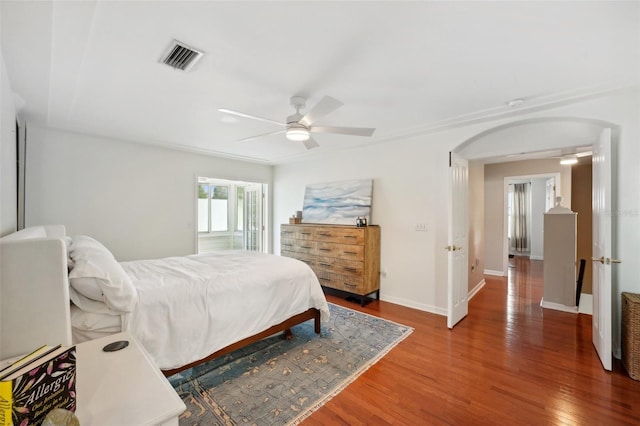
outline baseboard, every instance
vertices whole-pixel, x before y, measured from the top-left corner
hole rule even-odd
[[[591,315],[593,314],[593,296],[594,295],[590,294],[581,293],[580,298],[580,302],[578,311],[582,314],[586,314]]]
[[[489,270],[485,269],[484,272],[485,275],[499,276],[502,277],[504,276],[504,272],[502,271]]]
[[[485,286],[486,282],[484,278],[469,292],[468,296],[468,300],[470,300]]]
[[[447,310],[438,307],[425,304],[418,303],[411,301],[405,299],[385,296],[381,295],[380,300],[423,311],[447,317]],[[486,282],[484,278],[468,293],[468,300],[470,300],[485,286]]]
[[[578,312],[578,308],[574,306],[569,306],[552,302],[544,301],[544,299],[542,299],[540,303],[540,306],[544,308],[557,310],[560,311],[577,314]]]
[[[544,260],[543,257],[544,256],[529,256],[530,260],[542,260],[540,261]]]
[[[447,316],[447,310],[438,307],[420,303],[400,298],[385,296],[381,295],[380,300],[419,310],[443,316]]]

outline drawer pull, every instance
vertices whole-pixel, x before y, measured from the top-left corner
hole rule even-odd
[[[311,249],[311,247],[309,246],[301,246],[301,248],[306,249]]]
[[[357,272],[357,268],[347,267],[342,268],[346,271],[351,272]]]
[[[331,282],[331,279],[320,277],[322,278],[319,278],[320,281],[327,282]]]
[[[292,244],[283,243],[280,245],[287,247],[292,247]]]
[[[318,234],[320,235],[318,236],[329,237],[332,235],[329,233],[325,233],[322,232]]]
[[[329,267],[332,265],[324,263],[319,263],[319,266],[325,267]]]
[[[319,248],[320,251],[330,252],[331,250],[332,249],[324,248]]]
[[[357,287],[357,285],[356,284],[346,283],[348,282],[343,282],[344,285],[351,287]]]
[[[349,255],[356,255],[356,252],[349,251],[345,251],[342,253]]]
[[[302,235],[311,235],[311,233],[309,232],[301,232]]]
[[[342,237],[347,238],[355,239],[358,237],[351,235],[345,235]]]

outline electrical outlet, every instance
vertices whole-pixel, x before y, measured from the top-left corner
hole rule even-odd
[[[426,223],[416,223],[415,228],[416,231],[421,231],[423,232],[428,230],[428,227]]]

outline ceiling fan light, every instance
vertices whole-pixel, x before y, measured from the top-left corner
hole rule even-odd
[[[576,155],[566,155],[561,158],[560,163],[562,165],[571,165],[576,164],[578,163],[578,159]]]
[[[286,132],[286,138],[291,141],[302,142],[309,140],[310,136],[309,130],[303,127],[289,127]]]

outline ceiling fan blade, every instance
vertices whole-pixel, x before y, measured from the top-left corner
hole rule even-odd
[[[314,126],[309,130],[313,133],[333,133],[349,135],[360,136],[372,136],[376,128],[367,128],[345,127],[317,126]]]
[[[249,137],[237,140],[239,142],[244,142],[253,140],[261,138],[268,136],[285,133],[286,130],[278,130],[280,131],[271,132],[254,136]]]
[[[307,149],[312,149],[318,147],[319,147],[319,145],[314,139],[310,138],[308,140],[304,141],[303,142],[303,143]]]
[[[328,96],[324,96],[310,111],[299,120],[299,124],[300,123],[308,127],[314,122],[337,109],[343,105],[343,103],[333,98]]]
[[[286,126],[286,123],[282,123],[277,121],[266,118],[256,116],[236,111],[222,108],[223,109],[218,109],[218,111],[224,113],[239,116],[244,118],[248,118],[281,126]]]

